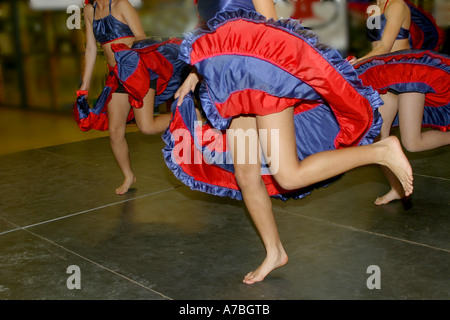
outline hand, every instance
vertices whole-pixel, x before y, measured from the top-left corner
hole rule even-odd
[[[77,92],[77,97],[81,96],[82,95],[86,95],[87,98],[88,94],[89,88],[88,88],[85,86],[83,84]]]
[[[348,60],[351,65],[353,65],[357,63],[358,61],[358,59],[357,58],[353,56],[350,56],[345,59]]]
[[[191,72],[180,87],[179,87],[174,96],[175,99],[178,99],[177,103],[177,107],[181,105],[185,96],[190,93],[190,92],[195,90],[195,88],[199,81],[199,75],[195,72]]]

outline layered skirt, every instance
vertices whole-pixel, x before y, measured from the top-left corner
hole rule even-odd
[[[280,112],[293,106],[297,153],[299,161],[310,155],[323,151],[369,144],[379,135],[382,120],[377,109],[383,103],[378,93],[369,87],[363,86],[352,66],[335,50],[319,43],[315,36],[303,28],[297,20],[267,21],[264,17],[253,11],[238,10],[231,12],[221,12],[208,22],[209,30],[198,30],[186,35],[180,49],[180,59],[196,68],[203,78],[199,91],[199,100],[207,120],[204,124],[196,121],[196,100],[192,95],[185,98],[181,106],[172,105],[172,119],[169,127],[162,137],[166,144],[163,153],[167,165],[177,178],[192,189],[216,195],[243,199],[234,175],[233,162],[227,143],[227,131],[233,118],[244,115],[253,116],[262,116]],[[310,193],[314,188],[329,184],[334,178],[300,190],[285,190],[279,186],[270,171],[266,161],[261,159],[261,175],[269,195],[278,199],[300,198]]]
[[[381,94],[384,94],[389,91],[395,94],[399,94],[411,92],[417,92],[425,95],[425,102],[422,126],[446,131],[450,129],[450,57],[434,52],[427,50],[405,50],[383,55],[372,57],[363,61],[355,66],[357,72],[364,85],[371,86]],[[398,125],[398,116],[394,121],[393,125]]]
[[[77,101],[74,107],[74,115],[80,129],[85,132],[92,129],[104,131],[108,129],[108,120],[107,109],[112,96],[120,86],[123,92],[128,94],[130,105],[135,108],[142,108],[143,100],[150,88],[151,81],[156,79],[156,95],[154,105],[157,106],[171,99],[178,88],[184,80],[190,68],[186,63],[178,59],[181,41],[177,39],[172,39],[164,42],[158,42],[150,40],[139,41],[130,48],[124,44],[113,44],[112,49],[115,54],[116,64],[114,68],[109,67],[109,72],[105,86],[93,107],[89,106],[86,91],[77,91]],[[134,119],[133,109],[131,109],[127,121]]]

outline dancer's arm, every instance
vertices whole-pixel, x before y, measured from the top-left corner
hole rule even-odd
[[[255,7],[256,11],[264,16],[268,19],[273,18],[274,20],[278,20],[278,19],[275,7],[273,0],[253,0],[253,3]]]
[[[386,26],[380,41],[378,41],[376,47],[374,48],[368,53],[362,57],[356,60],[350,61],[353,65],[373,56],[385,54],[391,52],[397,37],[403,24],[409,13],[409,8],[401,2],[394,2],[386,9],[385,14],[387,22],[386,21]]]
[[[140,20],[138,13],[128,0],[123,0],[118,2],[117,7],[118,11],[122,13],[121,14],[133,33],[137,41],[146,39],[146,35]]]
[[[194,66],[191,72],[187,77],[183,83],[178,89],[174,95],[174,99],[178,99],[177,104],[179,106],[182,104],[184,97],[192,91],[193,92],[201,78],[201,74],[200,76]]]
[[[92,5],[87,5],[84,9],[84,15],[86,31],[86,38],[85,61],[84,70],[82,84],[80,90],[84,90],[88,91],[89,89],[94,67],[95,65],[97,54],[97,45],[95,37],[93,31],[92,23],[94,11]]]

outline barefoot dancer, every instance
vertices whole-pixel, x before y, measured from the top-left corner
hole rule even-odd
[[[84,131],[92,129],[103,130],[109,130],[111,148],[124,177],[124,182],[114,191],[120,195],[125,194],[136,180],[131,165],[128,146],[125,135],[127,122],[134,118],[139,129],[146,134],[155,134],[163,132],[168,126],[170,119],[170,113],[154,117],[154,106],[162,103],[171,98],[182,81],[179,76],[186,64],[177,62],[179,43],[171,41],[161,44],[156,44],[148,41],[136,42],[131,51],[130,46],[135,42],[146,38],[136,10],[131,5],[128,0],[99,0],[87,2],[84,12],[86,31],[86,43],[85,66],[82,85],[78,93],[77,108],[73,109],[80,129]],[[87,103],[87,96],[97,55],[97,40],[101,43],[109,68],[109,74],[106,82],[106,86],[93,109],[90,109]],[[157,55],[161,64],[153,63],[150,68],[151,55]],[[128,67],[121,71],[122,65],[117,65],[116,59],[121,59]],[[150,75],[146,68],[146,61],[148,68],[154,72]],[[138,58],[126,60],[131,55]],[[134,70],[133,74],[127,73],[130,69]]]
[[[271,271],[288,263],[288,257],[281,242],[272,210],[270,196],[283,199],[291,197],[300,198],[309,193],[314,185],[327,184],[327,180],[359,166],[375,163],[389,167],[402,182],[406,194],[412,194],[412,170],[395,136],[372,145],[381,127],[381,119],[376,109],[381,103],[379,95],[370,88],[361,86],[356,74],[350,64],[341,58],[337,51],[318,43],[316,38],[295,20],[278,21],[272,0],[248,0],[216,1],[198,0],[198,11],[211,30],[199,30],[186,36],[180,50],[182,59],[195,66],[195,70],[190,74],[175,95],[178,100],[173,119],[163,138],[167,144],[164,154],[167,165],[180,180],[193,189],[243,200],[262,238],[267,255],[260,266],[246,275],[242,282],[249,284],[262,281]],[[191,93],[201,79],[200,98],[208,122],[201,127],[194,123],[196,117]],[[241,133],[261,133],[254,143],[238,143]],[[189,133],[193,138],[193,144],[181,154],[177,152],[186,146]],[[261,147],[264,159],[250,160],[259,151],[255,146]],[[203,162],[195,161],[184,155],[198,156],[200,151]],[[188,133],[178,140],[180,130]],[[226,160],[229,154],[233,159],[231,166]]]
[[[410,37],[411,17],[411,9],[417,17],[421,13],[415,8],[401,0],[378,0],[377,5],[382,14],[377,16],[372,16],[372,19],[379,19],[381,28],[368,29],[368,35],[372,43],[372,50],[360,59],[355,58],[350,62],[355,64],[356,69],[364,85],[370,85],[381,93],[384,104],[379,110],[384,120],[380,136],[381,140],[389,137],[392,123],[399,125],[402,144],[409,152],[418,152],[436,148],[450,144],[450,90],[450,58],[430,51],[420,50],[410,50],[410,39],[415,37]],[[382,205],[404,197],[402,186],[391,170],[383,169],[391,186],[391,191],[375,200],[375,205]],[[434,128],[434,130],[422,131],[422,127]],[[427,41],[434,44],[439,41]]]

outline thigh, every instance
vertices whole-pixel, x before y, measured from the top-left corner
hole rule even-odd
[[[229,128],[227,131],[227,143],[233,159],[233,163],[236,179],[240,187],[246,189],[245,187],[253,187],[257,184],[261,184],[261,163],[259,159],[259,142],[257,132],[256,119],[252,116],[240,116],[232,120]]]
[[[299,164],[297,149],[294,120],[293,115],[293,106],[280,112],[264,116],[256,116],[261,146],[264,156],[270,167],[271,173],[275,176],[280,173],[284,173],[288,174],[297,168]]]
[[[424,112],[425,95],[420,93],[415,93],[410,93],[399,94],[399,120],[400,132],[402,139],[416,139],[420,136],[422,129],[423,112]]]
[[[154,103],[156,94],[155,90],[151,88],[146,95],[143,100],[143,106],[140,108],[133,108],[136,123],[139,128],[146,128],[150,127],[153,123],[154,113]]]
[[[108,122],[109,132],[113,131],[115,132],[121,130],[125,132],[126,128],[126,123],[131,107],[128,100],[128,94],[117,93],[113,93],[112,97],[108,105]]]
[[[259,140],[255,116],[240,116],[232,120],[229,128],[227,131],[227,142],[235,165],[247,165],[256,164],[260,165],[259,158],[259,154],[260,150],[259,145]]]

